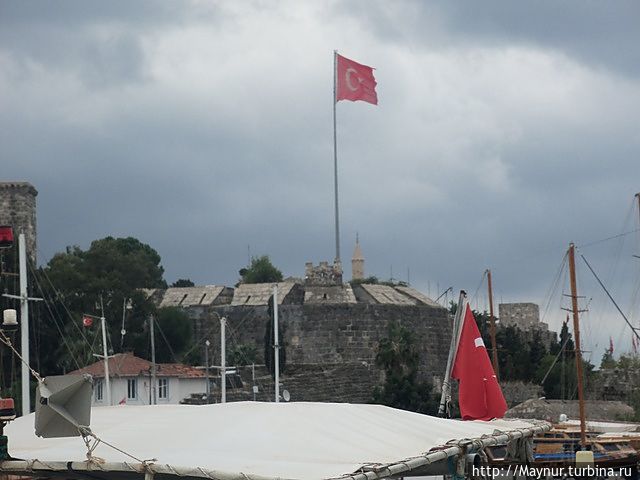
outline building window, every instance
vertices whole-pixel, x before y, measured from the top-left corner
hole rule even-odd
[[[103,380],[101,379],[97,379],[94,384],[95,401],[102,401],[103,399]]]
[[[130,399],[136,399],[137,397],[137,378],[127,379],[127,398]]]
[[[161,378],[159,379],[158,380],[158,398],[161,399],[168,399],[168,379],[166,378]]]

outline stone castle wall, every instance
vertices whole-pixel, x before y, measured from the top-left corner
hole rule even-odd
[[[0,182],[0,225],[8,225],[13,226],[16,245],[18,233],[24,233],[26,242],[28,256],[35,265],[37,257],[36,203],[37,190],[30,184],[26,182]]]
[[[335,387],[323,387],[325,381],[340,386],[340,395],[333,397],[335,401],[369,401],[374,387],[382,382],[383,374],[375,365],[375,357],[379,341],[387,335],[389,322],[395,321],[413,331],[420,357],[419,377],[433,383],[436,387],[440,384],[446,364],[451,332],[451,322],[445,309],[423,305],[409,306],[365,304],[336,304],[332,305],[297,304],[279,306],[279,319],[282,335],[280,342],[286,350],[286,363],[283,369],[283,380],[296,382],[295,396],[297,400],[317,401],[321,399],[330,400],[330,392],[336,392]],[[256,347],[256,364],[264,364],[264,338],[269,320],[267,306],[215,306],[191,310],[189,314],[194,321],[195,335],[203,342],[207,339],[211,341],[210,356],[214,365],[220,362],[220,336],[219,315],[227,318],[227,349],[242,344]]]
[[[512,325],[520,328],[524,330],[534,328],[543,328],[547,325],[540,322],[539,309],[538,305],[533,303],[501,303],[499,306],[499,318],[501,324],[507,326]]]

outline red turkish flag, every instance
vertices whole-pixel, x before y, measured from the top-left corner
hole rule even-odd
[[[452,372],[452,378],[459,380],[459,405],[463,420],[489,420],[493,418],[502,418],[507,410],[507,405],[498,382],[486,349],[472,312],[468,304],[467,305],[459,343]]]
[[[356,62],[346,58],[336,53],[337,72],[336,83],[336,101],[345,100],[356,101],[361,100],[376,105],[378,104],[377,94],[375,90],[377,83],[373,74],[373,68]]]

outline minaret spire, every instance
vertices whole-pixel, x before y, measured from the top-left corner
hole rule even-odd
[[[360,247],[359,240],[359,235],[360,234],[356,233],[356,241],[353,255],[352,260],[352,280],[364,279],[364,262],[365,260]]]

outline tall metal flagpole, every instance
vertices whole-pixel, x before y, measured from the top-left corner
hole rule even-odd
[[[339,229],[339,217],[338,194],[338,178],[337,155],[337,140],[336,117],[337,93],[337,50],[334,50],[334,54],[333,97],[333,124],[334,146],[334,185],[335,207],[335,237],[336,257],[336,261],[340,262],[340,252]]]

